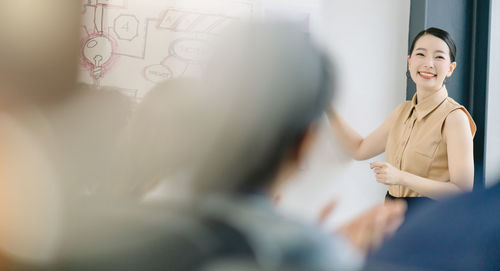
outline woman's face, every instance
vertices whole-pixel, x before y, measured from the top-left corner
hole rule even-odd
[[[449,48],[445,42],[439,38],[427,34],[419,38],[416,43],[413,51],[409,57],[408,55],[408,65],[411,77],[417,86],[417,89],[438,90],[443,86],[443,81],[452,74],[456,66],[456,63],[450,60]]]

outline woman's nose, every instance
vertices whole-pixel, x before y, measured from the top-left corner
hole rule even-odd
[[[427,67],[433,67],[433,59],[431,58],[425,58],[424,62],[423,63],[424,66]]]
[[[421,64],[426,68],[430,68],[434,67],[434,61],[431,59],[427,59]]]

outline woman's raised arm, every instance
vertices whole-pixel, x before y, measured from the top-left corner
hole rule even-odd
[[[364,138],[357,133],[333,108],[328,113],[330,122],[337,140],[338,140],[346,152],[355,160],[365,160],[373,157],[385,151],[385,148],[389,132],[401,110],[401,105],[395,108],[384,122],[375,130],[366,137]]]

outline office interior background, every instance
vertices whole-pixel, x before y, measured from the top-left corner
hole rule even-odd
[[[498,75],[500,59],[500,33],[494,29],[500,29],[500,4],[498,0],[361,0],[351,1],[333,0],[329,1],[315,0],[203,0],[162,1],[156,0],[89,0],[82,2],[81,54],[79,82],[95,85],[115,87],[138,102],[157,83],[171,78],[196,76],[199,72],[209,44],[216,41],[222,30],[233,22],[249,19],[267,20],[288,19],[304,25],[308,32],[333,58],[338,72],[335,105],[344,118],[362,135],[367,135],[380,124],[397,105],[414,94],[414,88],[406,77],[407,58],[409,42],[419,31],[432,26],[443,28],[456,38],[458,50],[458,67],[448,87],[450,96],[466,106],[478,125],[475,143],[476,176],[475,189],[491,186],[500,175],[500,108],[494,105],[500,102]],[[320,207],[337,196],[340,201],[334,216],[325,224],[329,227],[339,225],[379,202],[383,201],[386,187],[376,182],[369,168],[369,161],[384,160],[383,154],[368,161],[353,161],[344,154],[334,140],[325,117],[319,141],[312,155],[301,167],[301,173],[282,193],[280,210],[304,220],[314,220]],[[177,192],[174,186],[169,193],[174,197]]]

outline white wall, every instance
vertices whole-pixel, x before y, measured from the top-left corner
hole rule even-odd
[[[500,49],[500,1],[496,0],[493,0],[491,8],[492,12],[491,21],[491,27],[490,31],[491,35],[490,46],[489,69],[488,101],[487,110],[486,141],[486,159],[485,163],[486,179],[486,186],[488,187],[497,182],[500,175],[500,108],[498,105],[500,102],[500,80],[498,76],[500,73]]]
[[[405,99],[406,79],[406,67],[410,4],[410,0],[357,0],[353,1],[335,0],[324,0],[320,16],[313,29],[315,36],[325,44],[328,51],[334,55],[338,73],[337,80],[338,86],[335,104],[340,113],[362,136],[366,136],[380,124],[396,106]],[[334,227],[347,220],[378,202],[382,202],[387,188],[376,182],[373,174],[369,168],[369,161],[386,159],[382,155],[368,161],[357,162],[347,158],[332,139],[333,135],[325,117],[325,126],[321,132],[319,141],[308,163],[304,165],[300,175],[284,190],[281,204],[283,211],[307,220],[315,219],[322,206],[331,199],[337,197],[341,199],[335,214],[327,222],[327,227]]]

